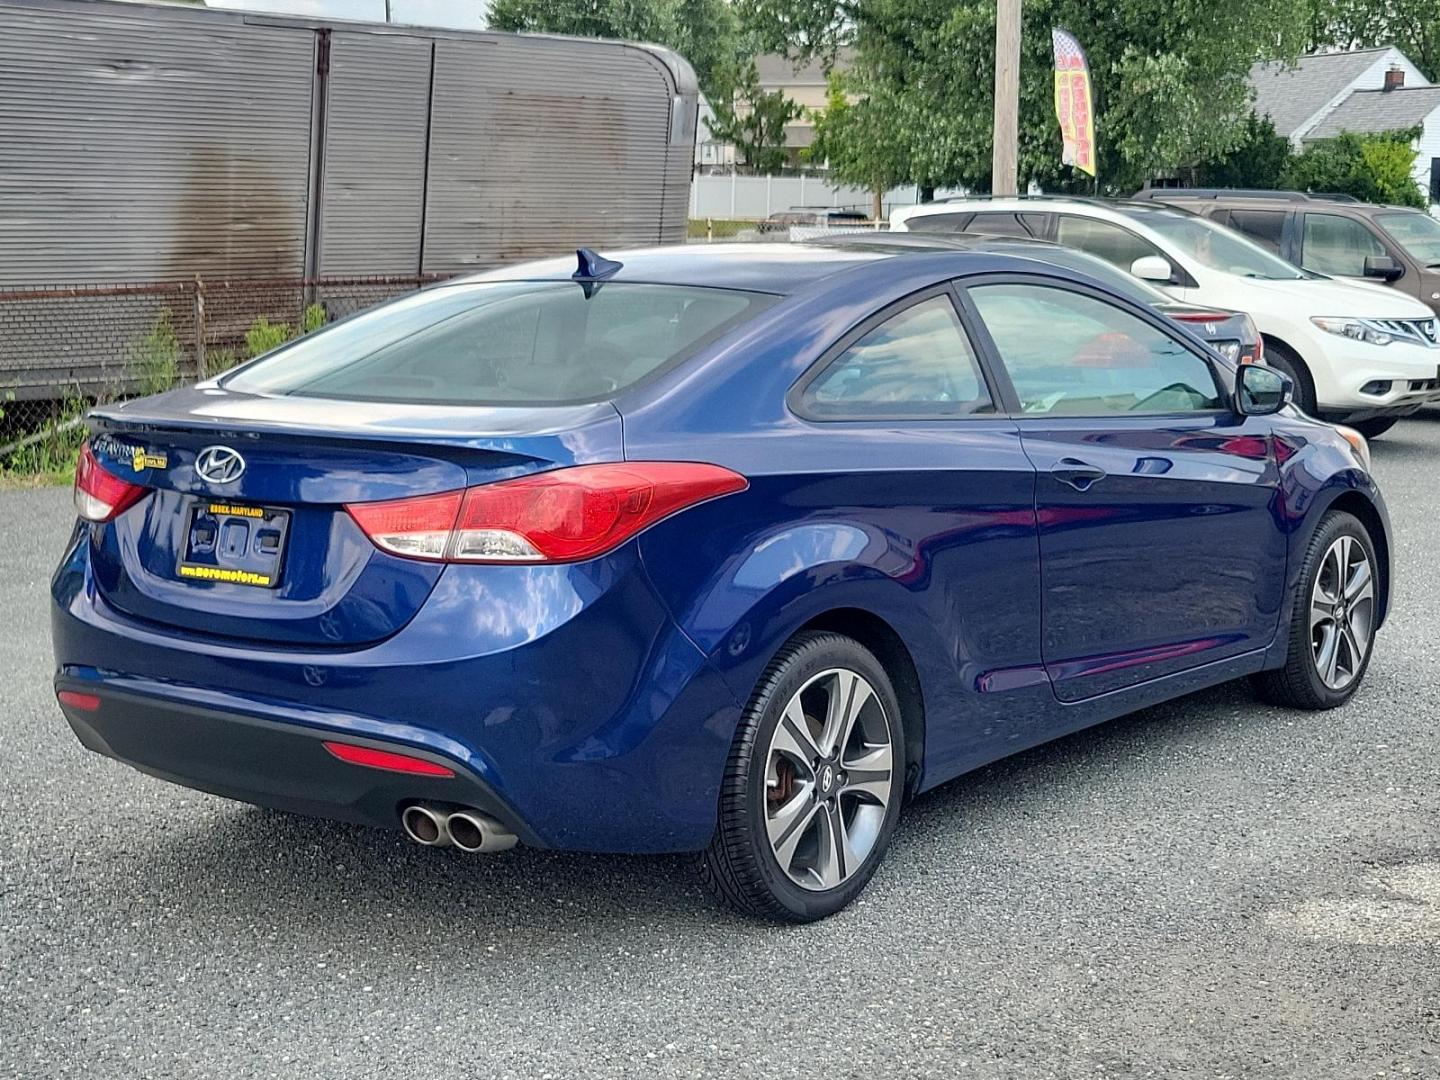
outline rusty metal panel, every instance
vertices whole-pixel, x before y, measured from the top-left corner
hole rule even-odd
[[[197,273],[236,275],[295,274],[302,272],[315,33],[310,29],[252,25],[217,13],[126,4],[32,4],[0,1],[0,284],[157,281],[190,278]]]
[[[319,272],[328,275],[414,274],[419,269],[430,86],[431,43],[428,38],[336,31],[331,38],[320,227]]]
[[[680,91],[664,60],[647,49],[616,43],[555,38],[490,35],[480,40],[438,39],[436,45],[423,271],[445,273],[476,269],[589,245],[600,249],[651,244],[683,237],[687,198],[680,198],[672,145],[672,108]],[[693,150],[693,122],[690,147],[683,148],[686,197]]]

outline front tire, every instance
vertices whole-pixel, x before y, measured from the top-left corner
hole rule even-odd
[[[716,833],[700,864],[701,877],[718,898],[746,914],[792,922],[816,921],[842,909],[862,892],[886,851],[900,812],[906,763],[905,738],[899,703],[888,675],[875,656],[854,640],[833,632],[805,632],[788,641],[763,674],[738,727],[722,784]]]
[[[1306,551],[1290,625],[1286,666],[1254,676],[1254,685],[1261,696],[1272,703],[1288,707],[1311,710],[1332,709],[1347,702],[1360,685],[1371,658],[1379,604],[1378,563],[1371,538],[1362,523],[1348,512],[1332,511],[1324,516]]]
[[[1279,343],[1266,339],[1264,344],[1265,354],[1265,363],[1288,376],[1293,384],[1293,404],[1310,417],[1315,415],[1317,402],[1313,381],[1305,364],[1291,349]]]

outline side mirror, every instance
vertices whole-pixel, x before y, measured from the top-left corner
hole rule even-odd
[[[1276,413],[1290,403],[1293,393],[1293,384],[1289,377],[1273,368],[1254,364],[1242,364],[1237,370],[1235,386],[1234,408],[1239,415],[1262,416]]]
[[[1402,276],[1404,271],[1399,262],[1389,255],[1371,256],[1364,258],[1363,275],[1368,278],[1377,278],[1388,282],[1396,280]]]
[[[1172,284],[1174,279],[1174,273],[1171,264],[1165,259],[1157,255],[1147,255],[1136,259],[1131,263],[1130,271],[1132,275],[1147,281],[1164,284]]]

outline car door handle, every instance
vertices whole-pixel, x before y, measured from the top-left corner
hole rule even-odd
[[[1066,457],[1061,459],[1051,470],[1051,474],[1058,480],[1082,492],[1086,491],[1096,483],[1105,478],[1107,474],[1104,470],[1075,458]]]

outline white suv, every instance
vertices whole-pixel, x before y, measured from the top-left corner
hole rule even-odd
[[[1376,285],[1329,279],[1294,267],[1232,230],[1186,212],[1161,205],[1043,197],[1012,199],[963,199],[897,209],[891,216],[891,231],[940,232],[1030,236],[1087,251],[1154,283],[1186,302],[1248,312],[1263,335],[1266,362],[1289,374],[1296,384],[1296,404],[1313,415],[1347,422],[1372,438],[1429,402],[1440,401],[1440,335],[1435,314],[1421,302]]]

